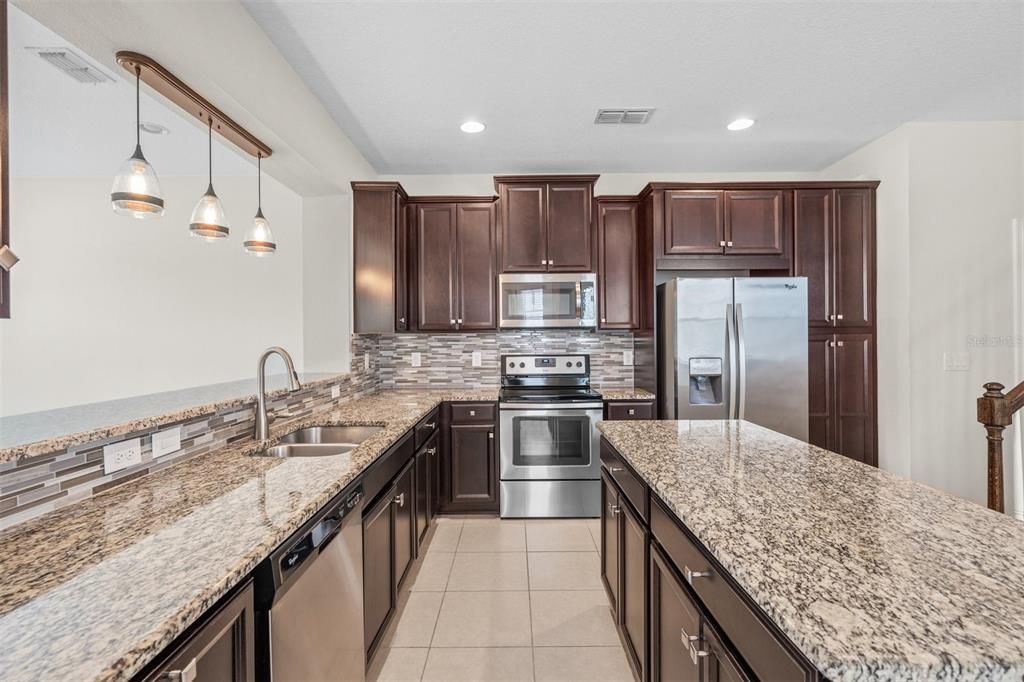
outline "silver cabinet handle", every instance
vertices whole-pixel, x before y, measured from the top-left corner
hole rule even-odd
[[[628,408],[628,413],[630,416],[635,415],[635,409],[631,408],[629,410]]]
[[[435,448],[430,448],[426,450],[427,454],[432,456],[436,455],[437,450],[436,446]]]
[[[450,323],[451,325],[455,325],[456,324],[456,320],[454,319],[450,319]]]
[[[733,241],[727,241],[726,244],[727,247],[732,247],[733,245]]]
[[[430,422],[432,423],[427,423],[423,426],[426,428],[432,430],[436,428],[437,424],[436,422]]]
[[[2,245],[0,248],[0,270],[9,271],[19,262],[18,256],[6,245]]]
[[[494,436],[493,432],[489,432],[488,434],[488,438],[491,440],[493,440]]]
[[[610,466],[609,471],[614,474],[615,473],[622,472],[625,470],[622,467]]]
[[[180,670],[174,670],[163,673],[163,678],[169,682],[194,682],[197,675],[197,662],[194,657],[185,667]]]
[[[836,314],[836,319],[838,320],[842,320],[844,319],[842,314],[838,314],[837,316]]]
[[[404,492],[394,497],[394,503],[400,507],[404,507],[405,497]]]
[[[469,416],[476,416],[476,414],[475,410],[470,410],[469,412]]]
[[[547,262],[547,263],[549,266],[554,265],[554,261],[550,259]]]
[[[621,510],[619,506],[608,503],[608,507],[609,513],[613,516],[617,516]]]
[[[400,324],[405,324],[406,320],[406,318],[405,317],[402,317],[398,319]]]
[[[726,245],[726,241],[722,240],[721,242],[720,240],[720,247],[725,247]]]
[[[693,584],[694,579],[701,578],[708,578],[712,577],[712,571],[693,571],[688,566],[684,566],[684,574],[688,583]]]
[[[844,346],[844,341],[837,341],[836,344],[837,346],[842,347]]]
[[[601,323],[603,324],[606,323],[606,318],[602,317],[601,319]]]
[[[691,659],[694,664],[698,664],[698,658],[708,656],[709,652],[705,650],[696,648],[702,639],[696,635],[690,635],[682,628],[680,628],[680,637],[681,641],[688,649]]]
[[[542,260],[541,263],[543,265],[547,265],[548,263],[548,261],[546,260]]]
[[[462,318],[458,318],[456,323],[460,325],[463,324],[463,320]]]

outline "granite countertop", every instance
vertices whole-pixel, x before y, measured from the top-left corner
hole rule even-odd
[[[1020,680],[1024,674],[1024,523],[970,502],[743,421],[605,421],[599,427],[610,442],[813,664],[831,680],[899,679]]]
[[[610,401],[617,401],[615,400],[628,401],[653,400],[656,398],[655,394],[643,389],[637,388],[602,388],[598,387],[597,390],[601,395],[603,400]]]
[[[0,532],[0,678],[8,682],[20,680],[127,680],[166,646],[439,403],[446,400],[497,400],[496,389],[383,391],[300,420],[273,424],[272,438],[309,425],[378,425],[386,427],[350,453],[331,457],[280,459],[251,456],[261,445],[250,441],[202,455],[107,491],[95,497]]]

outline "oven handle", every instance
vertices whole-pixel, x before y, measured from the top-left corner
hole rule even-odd
[[[594,402],[592,403],[574,403],[570,404],[560,403],[499,403],[499,409],[504,410],[536,411],[541,410],[551,410],[563,412],[588,411],[598,409],[603,409],[603,402]]]

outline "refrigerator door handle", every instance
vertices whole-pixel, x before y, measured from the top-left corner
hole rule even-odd
[[[745,418],[746,400],[746,386],[747,376],[745,338],[744,333],[742,304],[737,303],[735,306],[737,349],[736,355],[739,367],[739,388],[737,418],[741,420]]]
[[[728,419],[735,419],[737,414],[736,402],[737,386],[736,327],[735,322],[735,318],[732,304],[726,304],[726,311],[727,347],[726,352],[729,369],[729,379],[728,390],[729,394]]]

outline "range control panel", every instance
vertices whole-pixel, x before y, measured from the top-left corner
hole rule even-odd
[[[527,355],[503,355],[502,360],[502,374],[509,376],[536,376],[540,375],[573,376],[589,376],[589,355],[547,355],[543,356]]]

